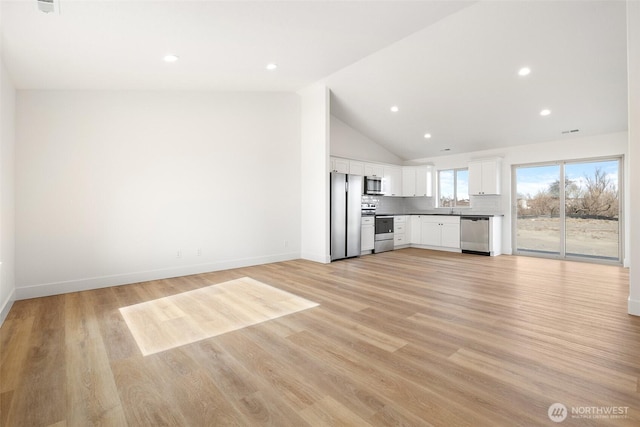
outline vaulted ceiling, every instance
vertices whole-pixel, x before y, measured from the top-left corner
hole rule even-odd
[[[45,14],[37,10],[35,0],[2,1],[2,56],[17,89],[296,91],[318,81],[324,81],[332,91],[332,114],[404,159],[409,159],[627,130],[625,1],[515,1],[287,1],[58,1],[59,13]],[[165,63],[161,58],[169,52],[180,57],[175,63]],[[526,66],[532,71],[527,77],[518,76],[517,71]],[[277,70],[266,70],[267,63],[277,63]],[[540,116],[541,109],[550,109],[551,115]],[[398,112],[389,111],[396,104]]]

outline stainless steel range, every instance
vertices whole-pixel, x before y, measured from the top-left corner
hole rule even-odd
[[[375,234],[374,253],[389,251],[394,249],[394,216],[375,216]]]
[[[368,217],[375,216],[376,206],[375,204],[371,203],[361,203],[361,207],[362,217]]]

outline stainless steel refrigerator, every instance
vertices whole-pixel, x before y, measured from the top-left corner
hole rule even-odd
[[[330,240],[331,254],[331,261],[351,257],[359,256],[361,251],[361,201],[363,185],[363,177],[358,175],[335,173],[331,173],[331,183],[330,187],[331,197],[330,219],[331,227]]]

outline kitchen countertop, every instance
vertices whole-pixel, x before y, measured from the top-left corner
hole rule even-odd
[[[423,215],[448,216],[471,217],[503,217],[505,214],[488,214],[466,213],[448,213],[438,212],[434,213],[430,212],[424,212],[418,213],[414,212],[412,213],[376,213],[375,216],[400,216]]]

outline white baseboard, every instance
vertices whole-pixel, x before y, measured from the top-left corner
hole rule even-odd
[[[421,249],[426,249],[430,250],[443,251],[450,252],[461,253],[461,249],[457,248],[450,248],[437,246],[433,246],[417,244],[410,244],[409,247]]]
[[[632,315],[639,316],[640,316],[640,300],[635,300],[631,299],[631,295],[628,300],[628,313]]]
[[[327,264],[331,262],[331,260],[330,256],[314,254],[306,253],[302,253],[301,256],[302,259],[320,263]]]
[[[2,305],[0,309],[0,325],[1,327],[8,314],[15,300],[15,290],[13,290],[6,300],[2,303]]]
[[[282,254],[209,263],[147,271],[88,278],[59,282],[20,287],[16,287],[15,296],[18,300],[42,297],[102,288],[106,287],[123,285],[153,280],[157,280],[190,275],[250,266],[291,260],[300,258],[300,253],[286,253]]]

